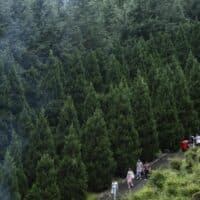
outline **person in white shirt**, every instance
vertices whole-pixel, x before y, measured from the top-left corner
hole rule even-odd
[[[136,175],[137,179],[142,179],[143,165],[143,164],[140,159],[137,161],[136,168]]]
[[[114,200],[116,200],[117,195],[118,191],[118,182],[113,180],[111,186],[111,195],[112,195]]]
[[[195,139],[197,147],[198,146],[200,146],[200,135],[196,135]]]
[[[127,181],[128,189],[129,189],[134,186],[133,181],[133,180],[135,177],[134,173],[131,169],[130,167],[127,173],[126,179]]]

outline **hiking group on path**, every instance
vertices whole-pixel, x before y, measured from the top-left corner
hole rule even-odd
[[[132,169],[130,167],[127,173],[126,179],[128,187],[128,189],[130,189],[134,186],[133,181],[136,178],[137,180],[141,180],[143,177],[145,181],[148,177],[148,175],[151,169],[150,166],[150,164],[146,162],[144,165],[140,159],[137,161],[136,168],[136,177],[135,175]]]
[[[134,187],[134,182],[133,184],[134,179],[141,180],[143,177],[145,181],[146,179],[147,181],[148,175],[151,169],[150,164],[146,162],[144,165],[140,159],[138,159],[136,166],[136,176],[134,172],[130,167],[127,173],[126,179],[127,185],[129,190]],[[112,195],[114,200],[116,200],[117,193],[119,188],[118,187],[118,182],[116,181],[112,181],[111,190],[111,195]]]

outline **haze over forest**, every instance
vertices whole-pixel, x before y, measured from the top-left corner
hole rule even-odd
[[[156,158],[158,154],[167,150],[174,152],[178,150],[180,141],[186,136],[198,134],[200,130],[200,0],[61,0],[0,0],[0,7],[0,182],[0,200],[84,200],[87,192],[100,192],[110,187],[112,177],[125,177],[128,167],[134,168],[138,157],[145,161],[151,161]]]

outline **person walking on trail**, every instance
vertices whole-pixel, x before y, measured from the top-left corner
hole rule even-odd
[[[137,178],[135,179],[142,179],[143,165],[143,164],[139,158],[136,165],[136,176]]]
[[[126,179],[127,181],[128,189],[132,189],[130,188],[134,186],[133,181],[133,180],[135,177],[134,173],[131,169],[130,167],[129,170],[128,170]]]
[[[116,200],[117,195],[119,187],[118,189],[118,182],[113,180],[111,186],[111,194],[114,200]]]
[[[144,176],[145,180],[147,179],[151,169],[150,164],[147,162],[146,161],[143,167]]]
[[[195,137],[194,136],[190,136],[189,139],[189,147],[195,147]]]
[[[196,146],[200,146],[200,135],[196,135],[195,139],[196,141]]]

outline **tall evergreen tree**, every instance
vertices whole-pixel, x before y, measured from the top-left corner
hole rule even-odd
[[[111,179],[113,175],[115,164],[114,165],[113,152],[112,154],[109,138],[107,129],[106,124],[104,120],[102,111],[98,109],[97,109],[93,115],[89,118],[84,126],[83,134],[82,139],[82,143],[84,144],[83,149],[83,154],[84,162],[86,165],[87,172],[88,176],[88,184],[89,190],[96,191],[100,191],[108,187],[110,184]],[[97,178],[97,177],[101,177],[102,178]]]
[[[97,59],[94,51],[91,52],[86,56],[84,64],[86,69],[86,77],[88,81],[93,83],[94,87],[97,91],[101,91],[102,89],[102,78],[99,67]]]
[[[152,104],[148,86],[143,77],[142,77],[139,72],[138,75],[134,82],[133,89],[132,105],[134,118],[135,118],[136,129],[138,130],[139,138],[141,143],[140,146],[142,150],[141,155],[142,158],[149,161],[156,157],[156,153],[158,153],[159,148],[158,135],[154,116],[152,108]]]
[[[121,80],[124,75],[125,77],[125,75],[123,67],[120,63],[116,58],[114,55],[110,55],[108,61],[106,65],[107,65],[107,68],[104,70],[106,71],[105,75],[105,79],[107,87],[109,88],[110,84],[117,85]]]
[[[19,187],[17,175],[17,169],[14,161],[9,152],[7,150],[4,161],[0,168],[0,198],[3,199],[10,199],[21,200],[21,196],[19,191]]]
[[[11,67],[8,73],[8,78],[10,85],[9,97],[10,99],[10,108],[12,112],[14,115],[17,114],[22,111],[24,105],[26,101],[24,95],[24,89],[22,85],[22,83],[19,76],[18,75],[14,66],[12,67]]]
[[[59,155],[62,153],[64,145],[64,140],[65,136],[69,134],[69,129],[71,124],[73,123],[75,128],[78,133],[79,129],[79,123],[77,114],[72,98],[69,96],[68,96],[62,108],[60,113],[59,120],[56,131],[55,139],[56,145],[57,154]]]
[[[193,103],[190,97],[187,83],[186,78],[181,67],[175,57],[173,60],[173,63],[171,63],[173,69],[172,73],[173,73],[171,77],[173,77],[173,87],[175,96],[175,100],[178,113],[178,116],[180,120],[183,125],[184,129],[184,134],[185,136],[189,136],[191,134],[195,134],[199,128],[199,123],[198,116],[195,110],[194,111]],[[173,76],[174,73],[174,78]]]
[[[28,104],[25,104],[23,107],[23,109],[16,118],[16,123],[15,128],[18,135],[22,138],[23,138],[25,146],[27,144],[29,139],[30,139],[32,130],[34,129],[33,120],[34,111],[30,108]]]
[[[198,113],[199,117],[200,115],[200,64],[194,56],[193,56],[191,52],[188,57],[188,58],[186,66],[186,75],[188,78],[189,91],[191,98],[194,103],[194,108]]]
[[[59,188],[57,184],[56,171],[54,164],[54,161],[49,154],[44,154],[38,162],[37,164],[36,173],[36,180],[32,187],[25,198],[25,200],[34,200],[36,199],[41,200],[45,199],[54,200],[60,200],[61,198]]]
[[[67,80],[65,84],[65,92],[66,94],[70,94],[74,102],[74,104],[76,108],[79,112],[78,113],[78,117],[80,124],[82,124],[84,120],[82,111],[83,109],[83,103],[85,99],[86,95],[86,87],[87,85],[85,71],[79,52],[77,52],[72,56],[71,60],[72,60],[69,64],[69,68],[66,73],[66,74],[69,78]]]
[[[28,103],[35,108],[37,108],[37,106],[39,106],[40,99],[39,101],[40,96],[38,91],[40,91],[39,88],[39,72],[36,68],[36,67],[31,66],[30,69],[29,69],[23,73],[23,77],[22,75],[24,81],[23,86],[24,84],[25,95]]]
[[[0,86],[0,108],[1,112],[0,113],[0,130],[1,128],[0,135],[0,160],[3,160],[6,150],[10,142],[12,130],[12,114],[10,110],[10,88],[10,84],[8,79],[4,71],[4,66],[2,62],[0,62],[0,77],[1,81]]]
[[[87,180],[86,169],[84,164],[82,160],[81,151],[81,145],[79,140],[79,136],[76,130],[73,126],[73,124],[72,124],[69,129],[69,134],[65,137],[65,141],[62,160],[60,162],[58,172],[59,185],[61,193],[61,199],[65,200],[66,199],[75,199],[80,200],[84,199],[87,187]]]
[[[37,164],[37,163],[41,158],[42,155],[46,153],[47,154],[54,158],[55,156],[55,146],[52,133],[46,118],[44,114],[44,111],[42,111],[39,115],[35,126],[31,133],[31,137],[29,142],[25,160],[26,172],[29,182],[29,184],[32,184],[32,182],[35,178],[35,171]]]
[[[62,66],[58,59],[54,56],[52,50],[51,50],[49,54],[49,56],[48,61],[46,65],[47,69],[45,72],[44,78],[42,78],[42,81],[40,87],[42,94],[42,96],[40,97],[44,98],[44,103],[50,103],[48,102],[56,99],[63,98],[64,94],[64,92],[62,82],[63,71]]]
[[[130,103],[131,94],[130,90],[126,82],[121,82],[118,87],[111,87],[109,93],[106,97],[104,105],[104,111],[109,133],[109,137],[110,137],[115,160],[117,165],[116,172],[117,175],[124,176],[125,172],[131,164],[133,167],[136,163],[136,161],[140,153],[138,134],[137,130],[135,128],[135,124],[131,107],[131,101]]]
[[[16,176],[18,181],[19,191],[20,194],[22,198],[24,198],[26,193],[28,190],[28,183],[27,178],[24,172],[24,168],[23,166],[22,159],[23,147],[22,140],[13,130],[11,143],[10,144],[8,148],[8,150],[13,159],[14,162],[16,167]]]
[[[183,26],[180,26],[180,27],[177,32],[175,36],[175,40],[174,38],[177,54],[179,59],[182,65],[186,63],[187,57],[191,49],[188,38],[187,37],[186,32]]]
[[[183,127],[178,117],[178,114],[175,102],[174,92],[173,89],[173,85],[169,77],[170,74],[168,70],[170,70],[169,67],[165,67],[168,69],[160,69],[157,74],[155,78],[158,86],[155,91],[154,96],[154,108],[155,118],[157,123],[157,127],[159,139],[159,145],[162,151],[163,150],[168,150],[166,149],[174,150],[178,150],[179,146],[177,145],[183,137]]]
[[[91,82],[88,88],[87,86],[87,95],[85,99],[83,108],[84,109],[83,111],[84,121],[86,122],[88,118],[92,116],[96,109],[100,107],[100,104],[98,95],[95,90],[92,83]]]

